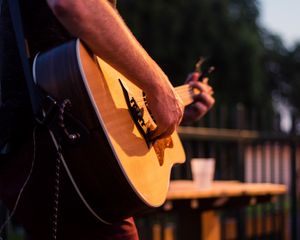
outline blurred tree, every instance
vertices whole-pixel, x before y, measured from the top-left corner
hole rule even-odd
[[[238,103],[242,103],[247,109],[252,107],[258,111],[269,113],[273,111],[272,100],[274,96],[281,101],[287,101],[296,112],[300,113],[300,95],[298,91],[300,87],[300,42],[293,50],[288,50],[284,45],[280,37],[269,32],[261,27],[258,23],[260,7],[257,0],[155,0],[149,1],[119,0],[119,9],[122,15],[139,40],[149,53],[160,65],[169,76],[174,85],[182,84],[187,74],[194,70],[194,65],[200,55],[209,58],[208,63],[217,67],[209,82],[214,86],[217,105],[230,105]],[[272,114],[266,114],[268,118],[272,118]]]
[[[290,50],[286,64],[287,72],[287,79],[289,80],[287,83],[290,87],[288,92],[287,93],[286,97],[291,105],[293,106],[295,112],[300,116],[300,93],[299,95],[300,87],[300,41],[291,52]]]
[[[291,107],[294,113],[300,115],[300,96],[299,92],[300,86],[300,43],[296,44],[294,48],[290,50],[285,47],[280,37],[276,35],[265,32],[263,35],[265,50],[265,69],[268,80],[268,82],[270,85],[268,88],[273,90],[273,94],[276,98],[285,103]]]
[[[240,102],[248,106],[260,106],[263,101],[266,107],[271,108],[271,99],[266,90],[266,80],[263,68],[264,47],[260,35],[260,29],[257,23],[257,19],[259,15],[259,7],[256,0],[188,0],[159,0],[145,1],[123,0],[119,2],[119,9],[126,21],[142,44],[166,72],[175,85],[182,83],[188,72],[193,71],[194,65],[199,56],[209,57],[209,63],[216,66],[216,72],[212,78],[211,83],[215,88],[216,96],[220,104],[228,104]]]

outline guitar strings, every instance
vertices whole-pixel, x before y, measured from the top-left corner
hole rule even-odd
[[[192,88],[188,89],[181,89],[178,91],[175,92],[182,98],[189,99],[191,99],[193,94]],[[143,97],[138,97],[136,98],[135,99],[136,103],[138,103],[145,102],[145,98]]]
[[[186,84],[178,87],[175,87],[175,90],[178,95],[180,95],[181,98],[187,97],[191,97],[193,88],[190,85]],[[137,103],[142,102],[144,101],[144,97],[137,97],[139,98],[135,98],[135,99]]]
[[[180,95],[180,97],[183,101],[186,100],[191,100],[193,99],[191,94],[188,94],[184,95]],[[140,98],[135,98],[135,102],[138,104],[143,103],[145,103],[145,99],[142,97]]]

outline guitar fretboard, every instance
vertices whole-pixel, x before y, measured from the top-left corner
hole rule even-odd
[[[190,104],[193,102],[193,96],[199,92],[199,90],[195,89],[193,89],[189,84],[185,84],[177,87],[175,87],[176,92],[181,98],[185,106],[189,105]]]

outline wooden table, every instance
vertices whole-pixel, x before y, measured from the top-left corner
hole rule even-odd
[[[242,183],[235,181],[217,181],[213,182],[211,187],[206,189],[200,189],[191,181],[182,180],[178,181],[171,181],[167,200],[161,209],[163,212],[175,211],[179,214],[178,219],[178,240],[197,240],[201,239],[210,240],[216,240],[221,239],[220,222],[219,216],[215,210],[220,209],[224,209],[235,208],[245,206],[249,206],[264,202],[270,202],[275,201],[277,196],[285,194],[287,190],[285,185],[262,183]]]

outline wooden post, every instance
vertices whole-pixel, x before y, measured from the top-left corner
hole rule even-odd
[[[205,211],[207,212],[203,212],[201,217],[202,227],[202,239],[205,240],[221,240],[221,229],[220,218],[217,212],[215,211]]]

